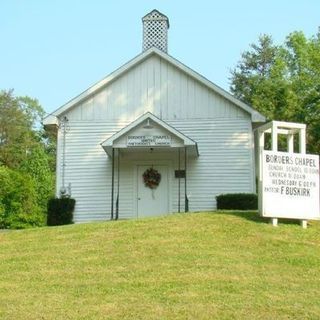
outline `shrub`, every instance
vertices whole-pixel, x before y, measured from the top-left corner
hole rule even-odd
[[[235,193],[233,194],[223,194],[216,196],[217,205],[217,209],[238,210],[257,210],[258,208],[258,199],[257,194],[243,193]]]
[[[75,199],[67,197],[62,197],[64,198],[53,198],[48,201],[47,224],[49,226],[63,225],[68,224],[72,224],[73,222],[73,213],[75,205]]]
[[[0,170],[0,228],[15,229],[22,229],[30,227],[43,226],[45,222],[45,216],[42,212],[37,202],[37,194],[34,179],[27,174],[10,169],[6,167],[2,166]]]
[[[35,183],[35,187],[37,194],[37,202],[42,211],[45,216],[47,211],[47,206],[48,200],[54,196],[54,174],[50,170],[49,162],[49,158],[45,150],[44,146],[39,144],[28,149],[29,155],[21,164],[19,170],[27,174],[32,177]]]

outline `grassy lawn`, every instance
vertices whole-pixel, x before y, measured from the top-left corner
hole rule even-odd
[[[298,224],[280,223],[277,229],[259,219],[255,213],[210,213],[178,214],[160,218],[131,221],[122,221],[35,229],[0,233],[0,319],[195,319],[320,319],[320,222],[312,222],[308,230],[303,230]]]

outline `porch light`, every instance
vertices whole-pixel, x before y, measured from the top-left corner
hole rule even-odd
[[[153,127],[154,126],[150,123],[150,119],[148,118],[145,125],[144,124],[143,128],[148,129],[152,129]]]

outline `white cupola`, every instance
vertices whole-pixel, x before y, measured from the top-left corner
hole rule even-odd
[[[143,51],[144,51],[152,47],[155,47],[167,53],[168,47],[168,39],[169,19],[163,14],[156,10],[152,10],[151,12],[146,15],[142,18],[143,26]]]

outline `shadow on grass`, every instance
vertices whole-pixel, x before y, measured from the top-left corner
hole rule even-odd
[[[217,213],[236,216],[244,219],[258,223],[269,224],[271,223],[271,219],[260,216],[258,212],[256,211],[251,211],[231,210],[218,210]],[[278,219],[278,223],[281,224],[289,224],[298,225],[300,224],[300,220],[290,219]]]
[[[269,223],[269,220],[265,218],[261,217],[257,211],[250,211],[232,210],[217,210],[216,213],[230,215],[242,218],[246,220],[252,221],[258,223]]]

